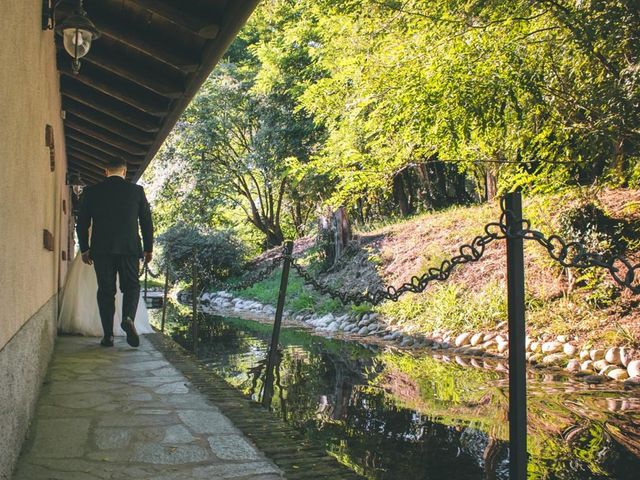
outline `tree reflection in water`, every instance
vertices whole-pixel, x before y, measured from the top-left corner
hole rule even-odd
[[[208,317],[201,326],[200,357],[217,373],[255,400],[272,409],[352,469],[368,478],[377,480],[468,479],[506,479],[508,465],[507,380],[505,374],[477,368],[464,368],[454,363],[445,363],[430,356],[378,350],[370,346],[316,337],[302,331],[283,328],[280,342],[283,347],[274,366],[265,365],[270,326],[248,321]],[[640,468],[640,401],[632,395],[604,388],[588,389],[581,384],[564,381],[542,381],[539,375],[532,373],[529,382],[529,478],[574,480],[599,479],[636,479]],[[177,316],[173,338],[186,345],[190,344],[189,329],[180,327],[181,320]],[[264,382],[270,366],[273,370],[272,381]]]

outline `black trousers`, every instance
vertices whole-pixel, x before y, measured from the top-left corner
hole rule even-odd
[[[138,278],[140,260],[137,256],[125,255],[96,255],[92,257],[97,278],[98,287],[97,296],[98,307],[105,336],[113,336],[113,323],[115,311],[116,275],[119,279],[120,289],[123,295],[122,310],[122,320],[129,318],[134,322],[140,295],[140,284]]]

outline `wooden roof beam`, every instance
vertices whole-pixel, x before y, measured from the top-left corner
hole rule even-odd
[[[95,160],[85,156],[80,152],[75,151],[71,148],[66,154],[73,158],[74,162],[79,165],[87,169],[90,169],[97,172],[99,171],[103,171],[106,166],[106,163]]]
[[[80,103],[71,100],[63,99],[63,109],[72,116],[67,118],[76,117],[91,124],[98,126],[130,141],[143,145],[149,145],[153,143],[154,135],[143,132],[129,125],[120,122],[110,117],[92,109]]]
[[[97,168],[93,167],[88,167],[84,165],[75,158],[70,154],[69,157],[69,164],[68,168],[69,172],[77,172],[81,178],[88,179],[92,180],[94,182],[98,182],[105,178],[104,172],[101,174]]]
[[[158,131],[160,127],[160,123],[157,118],[144,113],[112,98],[106,97],[101,93],[91,89],[81,83],[71,82],[71,78],[65,77],[62,80],[62,94],[65,101],[74,101],[79,105],[83,105],[94,110],[147,133],[154,133]],[[69,79],[69,85],[66,84]]]
[[[108,144],[132,155],[143,155],[147,152],[147,148],[143,145],[135,143],[123,138],[118,135],[99,127],[91,125],[71,115],[68,115],[64,122],[65,126],[71,128],[84,134]]]
[[[210,39],[216,38],[220,30],[220,20],[207,16],[193,14],[188,12],[183,8],[178,8],[172,5],[159,0],[135,0],[135,3],[149,11],[162,17],[194,33],[203,38]]]
[[[153,116],[164,116],[170,111],[169,101],[157,100],[151,97],[156,95],[140,95],[134,89],[130,88],[121,81],[110,79],[106,79],[96,71],[91,71],[88,65],[84,65],[78,74],[74,74],[71,69],[70,62],[66,60],[59,64],[61,73],[90,87]]]
[[[88,157],[94,159],[96,162],[103,163],[116,159],[116,157],[79,141],[69,138],[67,142],[67,147],[77,152],[81,152]],[[133,157],[129,157],[119,156],[126,160],[129,165],[136,166],[141,165],[142,159]]]
[[[125,60],[120,55],[109,54],[99,49],[93,48],[85,58],[81,61],[90,63],[132,82],[153,92],[163,97],[170,98],[179,98],[183,93],[185,89],[183,82],[177,80],[174,75],[163,72],[150,71],[132,62]]]
[[[131,28],[123,28],[120,23],[105,16],[92,17],[97,28],[104,35],[122,44],[154,58],[183,72],[188,73],[195,71],[199,67],[200,59],[193,52],[185,51],[180,51],[170,46],[167,42],[160,43],[151,39],[144,37]]]
[[[80,143],[99,151],[112,157],[121,158],[125,160],[128,164],[139,165],[143,162],[143,157],[132,155],[110,144],[101,141],[91,136],[85,134],[67,126],[65,127],[66,137]]]

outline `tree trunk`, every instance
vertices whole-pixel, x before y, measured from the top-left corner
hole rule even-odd
[[[405,189],[402,174],[401,172],[393,177],[393,195],[399,207],[402,216],[406,216],[410,215],[411,211],[408,198]]]
[[[497,193],[497,169],[495,169],[491,166],[485,168],[485,201],[490,201],[494,199]]]

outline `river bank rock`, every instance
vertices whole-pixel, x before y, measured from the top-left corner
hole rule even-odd
[[[630,378],[633,378],[640,377],[640,360],[633,360],[628,363],[627,368],[627,372]]]
[[[563,349],[563,345],[561,342],[555,341],[549,341],[551,342],[546,342],[542,344],[541,349],[542,353],[552,354],[555,353],[559,352]]]
[[[429,348],[433,350],[447,350],[453,348],[453,353],[468,356],[499,357],[506,358],[509,352],[508,338],[504,331],[505,323],[489,332],[470,331],[457,333],[441,329],[427,335],[419,334],[409,328],[403,328],[396,322],[386,319],[376,312],[362,313],[340,313],[314,314],[311,309],[295,313],[285,312],[285,317],[305,325],[321,334],[336,334],[340,332],[350,335],[375,338],[407,348]],[[548,334],[528,334],[525,341],[527,363],[548,366],[561,366],[576,376],[588,377],[595,373],[606,380],[633,381],[640,384],[640,360],[630,358],[638,352],[621,347],[591,348],[581,347],[577,337]],[[228,314],[236,311],[241,317],[246,311],[246,318],[272,320],[275,313],[275,306],[243,298],[236,298],[229,291],[204,292],[199,298],[204,312]],[[466,358],[445,357],[451,361],[477,368],[495,368],[493,364],[485,360],[472,362]],[[188,302],[190,293],[185,291],[182,297]]]
[[[622,357],[625,356],[624,348],[611,348],[606,351],[604,359],[611,364],[616,365],[622,365]]]
[[[607,376],[615,380],[625,380],[630,377],[629,376],[626,370],[621,368],[614,368],[614,369],[606,373]]]
[[[577,359],[572,359],[567,363],[566,370],[570,372],[575,372],[580,371],[581,367],[580,361]]]
[[[455,338],[454,343],[456,347],[460,347],[471,343],[471,338],[472,334],[468,332],[466,332],[459,335]]]

